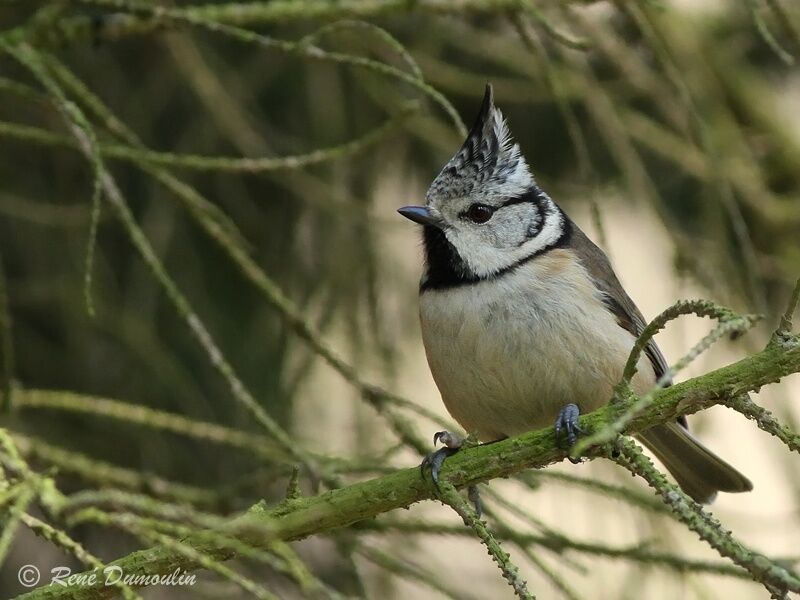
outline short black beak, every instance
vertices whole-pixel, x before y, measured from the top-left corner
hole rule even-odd
[[[440,219],[432,214],[428,207],[422,206],[406,206],[399,209],[397,212],[403,216],[413,221],[422,225],[426,225],[439,226],[441,222]]]

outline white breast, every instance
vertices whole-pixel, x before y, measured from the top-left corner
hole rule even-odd
[[[607,403],[617,382],[634,341],[633,336],[617,324],[615,317],[607,310],[585,270],[567,250],[554,250],[495,280],[441,290],[427,290],[420,297],[420,310],[423,338],[430,368],[449,412],[469,432],[477,431],[482,440],[493,440],[552,424],[561,408],[568,403],[576,403],[584,413]],[[638,392],[648,389],[654,381],[652,367],[643,357],[634,384]]]

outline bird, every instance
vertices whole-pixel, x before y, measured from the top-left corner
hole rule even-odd
[[[563,431],[572,445],[580,432],[579,415],[599,408],[611,399],[632,347],[646,325],[643,315],[621,285],[606,255],[537,183],[500,110],[494,104],[492,85],[487,84],[479,114],[463,145],[436,176],[425,195],[425,204],[399,208],[398,213],[422,226],[424,265],[419,287],[419,310],[422,338],[429,367],[449,414],[483,444],[555,424],[556,437]],[[668,469],[684,492],[699,503],[710,503],[718,492],[744,492],[753,489],[750,480],[702,444],[689,430],[685,417],[642,431],[638,437]],[[640,358],[631,385],[637,396],[648,392],[669,369],[663,354],[652,339]],[[433,438],[446,446],[426,459],[435,479],[445,458],[459,449],[464,438],[453,432],[439,432]]]

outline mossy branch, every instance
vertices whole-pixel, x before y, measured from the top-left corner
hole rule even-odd
[[[287,500],[274,508],[257,504],[243,517],[232,522],[224,533],[257,547],[265,547],[276,540],[294,540],[344,527],[420,501],[436,498],[437,492],[431,483],[414,467],[307,498]],[[782,339],[776,338],[761,352],[704,375],[655,392],[647,410],[632,417],[623,433],[634,434],[656,425],[736,398],[800,370],[800,340],[796,336]],[[457,488],[515,474],[530,468],[539,468],[566,458],[565,450],[557,446],[551,428],[541,430],[491,444],[466,448],[448,460],[442,470],[442,480]],[[132,575],[169,573],[178,568],[190,570],[202,567],[198,561],[167,546],[155,547],[135,552],[112,563]],[[44,587],[21,596],[25,600],[68,598],[85,600],[112,596],[116,590],[100,587],[86,587],[78,589]],[[183,543],[216,560],[230,560],[235,554],[228,546],[204,537],[188,537]],[[581,418],[581,427],[596,432],[617,416],[613,406],[606,406]],[[788,572],[788,589],[800,589],[792,583],[796,576]],[[602,454],[600,449],[589,449],[589,457]]]

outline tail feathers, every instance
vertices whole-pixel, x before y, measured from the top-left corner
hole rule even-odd
[[[708,503],[713,501],[718,491],[735,493],[750,491],[753,487],[749,479],[708,449],[686,429],[676,422],[651,428],[639,436],[641,440],[661,461],[675,478],[682,489],[697,502]]]

